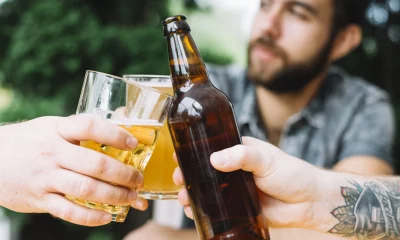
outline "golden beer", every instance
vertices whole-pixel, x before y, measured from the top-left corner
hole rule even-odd
[[[154,148],[157,137],[163,125],[157,122],[146,121],[140,122],[129,122],[129,126],[120,122],[113,122],[131,133],[138,141],[138,145],[135,149],[128,151],[118,149],[92,141],[80,141],[80,146],[88,148],[100,152],[116,159],[119,161],[133,166],[143,173],[143,169],[145,168]],[[70,196],[66,196],[67,198],[80,205],[94,209],[106,211],[114,215],[117,214],[119,215],[114,221],[119,221],[118,218],[122,214],[122,221],[124,220],[130,206],[118,206],[83,200]]]
[[[173,159],[174,148],[170,134],[165,120],[164,127],[161,131],[156,143],[156,145],[152,155],[144,171],[144,187],[139,192],[139,196],[143,198],[156,200],[167,199],[177,199],[177,195],[180,189],[180,188],[175,185],[172,179],[173,172],[178,165]],[[173,95],[173,91],[170,79],[163,76],[150,76],[145,78],[141,78],[136,75],[127,75],[125,78],[145,86],[153,88],[167,94]]]

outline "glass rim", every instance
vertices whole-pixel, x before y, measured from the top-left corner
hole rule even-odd
[[[122,76],[130,83],[137,83],[144,86],[152,88],[155,88],[172,87],[172,80],[170,76],[171,75],[161,75],[141,74],[126,74]],[[153,80],[158,81],[156,84]],[[145,81],[140,81],[143,80]]]
[[[170,79],[170,75],[159,75],[143,74],[125,74],[124,73],[123,78],[128,78],[132,77],[139,78],[139,77],[144,78],[166,78]]]
[[[162,94],[160,95],[164,95],[170,98],[172,98],[173,97],[169,94],[163,92],[151,87],[143,85],[140,85],[139,83],[131,81],[128,81],[130,80],[123,77],[120,77],[110,74],[98,71],[92,70],[88,70],[87,69],[86,74],[91,73],[95,73],[104,75],[104,76],[117,79],[129,84],[133,85],[138,88],[150,90]],[[166,76],[170,77],[168,75],[164,75],[165,76]],[[148,75],[146,76],[150,76],[152,75]],[[162,75],[160,75],[158,76],[164,76]],[[144,76],[146,75],[141,75]],[[155,74],[154,76],[156,76]]]

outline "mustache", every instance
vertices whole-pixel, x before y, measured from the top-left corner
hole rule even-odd
[[[285,59],[285,60],[288,59],[286,53],[282,48],[278,47],[272,39],[268,37],[260,37],[250,42],[249,49],[250,50],[257,46],[261,46],[267,49],[277,55]]]

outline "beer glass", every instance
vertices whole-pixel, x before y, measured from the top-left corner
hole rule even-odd
[[[94,114],[115,124],[129,131],[138,141],[138,145],[135,149],[128,151],[118,149],[92,141],[82,141],[80,145],[108,155],[122,162],[133,166],[143,173],[149,159],[153,151],[158,135],[162,128],[172,100],[171,96],[151,88],[132,83],[128,83],[121,78],[98,72],[87,70],[77,110],[77,114]],[[129,206],[116,206],[105,203],[93,202],[71,196],[66,196],[67,198],[80,205],[95,209],[103,210],[112,214],[112,220],[118,222],[123,222],[129,210]],[[127,91],[129,88],[129,98],[127,98]]]
[[[167,126],[166,125],[161,131],[156,143],[154,151],[144,171],[144,186],[138,193],[140,197],[148,199],[159,200],[177,199],[177,197],[180,187],[178,187],[173,183],[172,176],[175,169],[178,165],[173,159],[174,146]],[[123,78],[130,83],[138,83],[141,85],[153,88],[168,94],[173,95],[173,92],[171,80],[169,76],[155,75],[124,75]],[[130,86],[128,85],[127,99],[131,98],[130,90]]]

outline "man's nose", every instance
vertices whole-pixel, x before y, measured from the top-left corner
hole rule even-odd
[[[278,39],[280,37],[281,33],[282,12],[279,8],[272,8],[265,13],[263,18],[261,19],[262,23],[260,23],[261,29],[263,33],[263,35],[265,35],[269,37],[274,40]]]

